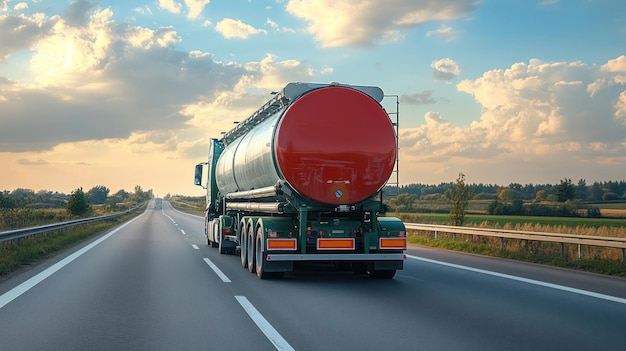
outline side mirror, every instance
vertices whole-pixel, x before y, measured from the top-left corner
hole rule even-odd
[[[203,167],[203,163],[202,163],[195,165],[194,184],[194,185],[201,186],[202,186],[202,179]]]

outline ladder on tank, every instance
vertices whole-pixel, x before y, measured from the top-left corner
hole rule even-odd
[[[386,111],[394,127],[396,136],[396,161],[391,175],[389,179],[386,184],[386,186],[395,186],[396,190],[396,195],[398,195],[400,187],[399,178],[399,95],[384,95],[384,101],[396,100],[391,102],[395,104],[390,110],[386,109]]]

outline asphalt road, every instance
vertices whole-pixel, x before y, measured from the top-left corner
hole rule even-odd
[[[164,202],[163,210],[150,207],[139,217],[32,269],[0,284],[0,350],[411,350],[620,350],[626,348],[626,279],[616,278],[537,265],[411,246],[403,270],[392,280],[377,280],[329,270],[308,270],[288,275],[282,280],[261,280],[241,267],[238,256],[218,254],[216,249],[207,247],[203,232],[202,218],[178,212]]]

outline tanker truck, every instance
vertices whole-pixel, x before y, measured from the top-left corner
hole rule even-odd
[[[400,219],[383,216],[387,208],[382,199],[382,190],[394,170],[397,154],[397,136],[392,122],[381,104],[384,94],[379,87],[338,84],[289,83],[258,110],[220,137],[210,139],[208,161],[195,165],[194,184],[206,188],[205,232],[208,245],[218,248],[219,253],[239,254],[242,266],[262,279],[278,278],[304,264],[328,264],[377,278],[391,279],[404,266],[406,243],[406,228]]]

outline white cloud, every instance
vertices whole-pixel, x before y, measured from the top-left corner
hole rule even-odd
[[[433,69],[433,77],[437,80],[449,81],[455,78],[460,74],[461,70],[458,64],[453,60],[449,58],[444,58],[432,62],[431,66]]]
[[[277,61],[278,57],[272,54],[268,54],[259,62],[253,62],[245,65],[246,69],[252,72],[259,72],[261,77],[254,82],[255,87],[263,89],[267,91],[271,91],[284,86],[289,82],[298,81],[306,81],[310,80],[314,73],[313,69],[305,64],[296,60],[287,60]]]
[[[185,3],[188,9],[188,13],[187,18],[191,19],[195,19],[201,14],[204,9],[206,5],[210,3],[210,0],[185,0]]]
[[[626,74],[626,56],[622,55],[614,59],[609,60],[606,64],[601,67],[601,71],[612,72],[614,73],[618,73],[620,78],[622,78],[621,82],[623,83],[626,82],[623,78],[623,74]]]
[[[404,94],[400,96],[400,101],[402,104],[407,103],[405,104],[418,105],[433,104],[437,101],[432,97],[433,91],[431,90],[426,90],[420,93],[410,94]]]
[[[324,66],[320,71],[319,73],[322,75],[326,75],[331,74],[335,71],[334,70],[333,68],[328,66]]]
[[[180,13],[182,8],[182,4],[178,3],[173,0],[159,0],[158,3],[159,8],[163,9],[167,11],[175,14],[179,14]]]
[[[211,54],[199,51],[182,52],[174,49],[180,39],[172,27],[153,29],[114,22],[112,10],[108,9],[90,11],[83,26],[70,26],[64,18],[47,19],[40,17],[27,18],[15,17],[16,21],[3,22],[10,33],[13,29],[9,24],[20,26],[26,23],[39,30],[28,45],[34,51],[29,67],[34,77],[32,82],[13,81],[0,76],[0,110],[3,116],[19,116],[19,118],[0,118],[0,150],[33,154],[31,159],[38,159],[42,150],[57,150],[55,146],[101,140],[101,148],[117,149],[113,144],[125,143],[130,152],[147,152],[163,146],[173,155],[196,152],[195,157],[206,153],[206,135],[219,136],[219,131],[232,128],[232,120],[243,118],[269,99],[269,92],[280,88],[290,81],[307,81],[313,74],[312,68],[296,60],[279,60],[274,54],[268,54],[258,62],[250,62],[244,65],[216,62]],[[329,73],[333,68],[323,67],[322,73]],[[75,20],[83,17],[80,12],[76,12]]]
[[[36,13],[30,16],[26,16],[22,14],[16,16],[14,15],[0,16],[0,63],[5,62],[9,53],[16,51],[29,49],[37,42],[48,35],[48,33],[56,24],[61,19],[59,16],[47,17],[44,14]]]
[[[426,34],[427,37],[437,37],[442,39],[447,42],[449,42],[453,40],[457,37],[458,33],[451,27],[447,25],[443,24],[439,26],[437,30],[432,31],[428,31]]]
[[[20,2],[15,5],[13,9],[16,11],[20,11],[28,8],[28,4],[24,2]]]
[[[135,12],[145,16],[152,15],[152,11],[150,7],[146,6],[142,7],[138,7],[133,10]]]
[[[511,179],[518,179],[515,173],[527,175],[533,172],[541,172],[541,167],[562,168],[565,174],[576,167],[588,167],[608,161],[626,166],[626,92],[621,84],[604,85],[593,95],[588,92],[587,86],[601,76],[614,83],[622,72],[619,58],[599,68],[576,62],[544,62],[532,59],[529,63],[518,63],[505,70],[498,69],[486,72],[476,80],[465,80],[456,85],[458,90],[472,95],[482,107],[481,118],[465,126],[454,125],[435,112],[429,112],[424,116],[425,124],[416,128],[408,128],[401,131],[401,158],[405,160],[416,161],[423,167],[427,165],[437,167],[436,163],[443,161],[473,170],[477,173],[484,173],[485,167],[492,167],[500,176],[505,175]],[[506,169],[499,168],[498,164],[506,165]]]
[[[616,120],[621,121],[622,124],[626,125],[626,91],[622,91],[619,96],[618,100],[615,106],[615,116],[614,116]]]
[[[215,89],[226,89],[235,85],[243,74],[250,75],[242,66],[216,62],[208,55],[175,51],[173,47],[179,40],[174,30],[168,27],[152,30],[140,27],[120,25],[112,21],[111,9],[91,13],[88,24],[82,27],[69,26],[63,19],[58,19],[30,45],[34,51],[30,66],[35,83],[0,81],[0,110],[3,116],[19,116],[19,118],[0,118],[0,149],[7,151],[44,150],[60,143],[94,139],[125,138],[137,131],[161,130],[180,127],[190,118],[180,113],[183,106],[194,102],[202,96],[210,96]]]
[[[273,30],[284,33],[295,33],[295,30],[291,28],[285,27],[281,27],[275,22],[268,18],[267,18],[265,24],[266,22],[266,25],[273,29]]]
[[[66,25],[76,27],[80,27],[84,26],[88,24],[90,15],[92,11],[97,9],[98,7],[97,3],[93,3],[88,1],[71,1],[68,8],[65,12],[63,16],[64,21]]]
[[[452,20],[466,15],[474,10],[478,6],[478,1],[451,0],[447,1],[429,1],[397,0],[393,2],[349,0],[339,2],[332,0],[311,1],[303,0],[290,0],[286,8],[288,12],[305,20],[308,24],[308,30],[323,47],[350,46],[370,46],[398,40],[402,37],[401,31],[409,30],[428,22]]]
[[[33,46],[35,53],[31,61],[31,69],[37,77],[37,81],[43,85],[52,85],[61,86],[67,84],[71,85],[76,83],[76,80],[83,81],[86,75],[98,74],[98,67],[108,54],[107,50],[113,40],[109,25],[112,13],[108,8],[100,12],[95,13],[86,27],[76,27],[70,26],[64,21],[60,21],[48,32],[48,36]]]
[[[260,62],[248,62],[245,66],[247,74],[241,76],[240,80],[231,88],[221,91],[216,91],[211,99],[203,99],[194,103],[186,105],[183,110],[183,114],[192,117],[186,124],[200,130],[212,130],[214,136],[218,136],[220,131],[227,131],[233,127],[232,122],[236,120],[242,120],[257,109],[271,97],[270,92],[282,88],[288,83],[294,81],[308,81],[313,73],[312,69],[303,63],[293,60],[278,60],[278,57],[272,54],[267,54]],[[206,147],[206,140],[201,140],[202,150]]]
[[[273,21],[268,18],[267,17],[266,24],[267,24],[272,28],[278,28],[278,24],[277,23]]]
[[[187,19],[194,20],[198,18],[204,9],[206,5],[210,4],[210,0],[184,0],[184,3],[187,9]],[[183,4],[174,0],[159,0],[158,3],[159,8],[160,8],[174,14],[179,14],[182,12]]]
[[[596,80],[588,85],[587,89],[590,94],[593,95],[602,88],[618,85],[622,85],[626,84],[626,56],[622,55],[614,59],[610,60],[605,64],[601,66]]]
[[[216,24],[215,30],[221,34],[227,39],[248,39],[252,35],[254,35],[262,33],[266,34],[265,30],[256,29],[256,28],[241,21],[228,18],[225,18]]]

